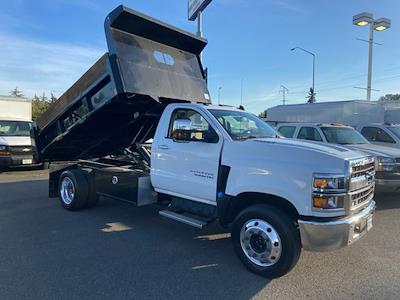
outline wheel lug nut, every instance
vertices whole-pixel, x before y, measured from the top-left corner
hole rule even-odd
[[[267,232],[271,232],[272,231],[271,228],[267,228]]]
[[[278,241],[277,243],[276,241],[274,244],[275,247],[278,247],[279,245]]]

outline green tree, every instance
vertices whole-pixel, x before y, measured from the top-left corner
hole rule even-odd
[[[46,102],[48,101],[48,99],[45,93],[43,92],[42,96],[40,98],[41,101]]]
[[[258,116],[260,118],[266,118],[267,116],[267,112],[265,111],[261,112],[260,112]]]
[[[39,97],[35,94],[33,98],[32,99],[32,118],[34,122],[38,117],[39,117],[49,108],[50,104],[50,103],[44,93],[43,94],[41,97]]]
[[[379,101],[387,101],[396,100],[400,100],[400,94],[386,94],[386,95],[379,98]]]
[[[306,98],[308,99],[307,102],[308,103],[315,103],[316,101],[316,94],[313,88],[310,88],[308,95]]]
[[[50,102],[53,103],[57,100],[57,98],[53,93],[52,91],[50,94]]]
[[[16,97],[22,97],[24,96],[21,90],[20,91],[17,85],[13,90],[10,91],[10,95]]]

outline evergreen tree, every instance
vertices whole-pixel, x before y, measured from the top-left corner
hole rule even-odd
[[[386,95],[379,98],[379,101],[387,101],[396,100],[400,100],[400,94],[386,94]]]
[[[50,97],[50,102],[52,103],[56,101],[57,99],[57,97],[52,93],[54,92],[51,92]]]
[[[42,96],[40,98],[41,101],[46,102],[48,101],[48,99],[45,93],[43,92]]]
[[[13,90],[10,91],[10,95],[16,97],[22,97],[24,96],[21,90],[20,91],[17,85]]]
[[[307,102],[308,103],[315,103],[316,101],[316,94],[313,88],[310,88],[308,95],[306,98],[308,99]]]

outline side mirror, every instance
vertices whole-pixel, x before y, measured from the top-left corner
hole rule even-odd
[[[178,130],[191,130],[192,128],[192,124],[191,120],[187,119],[175,119],[173,123],[173,131]]]
[[[191,120],[187,119],[176,119],[173,123],[172,138],[176,141],[193,141],[209,143],[218,143],[219,138],[215,131],[210,127],[210,129],[206,131],[200,129],[192,128],[192,124]]]

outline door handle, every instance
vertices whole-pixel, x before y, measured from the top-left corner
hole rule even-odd
[[[170,149],[169,148],[169,146],[165,145],[159,145],[159,149],[166,150]]]

